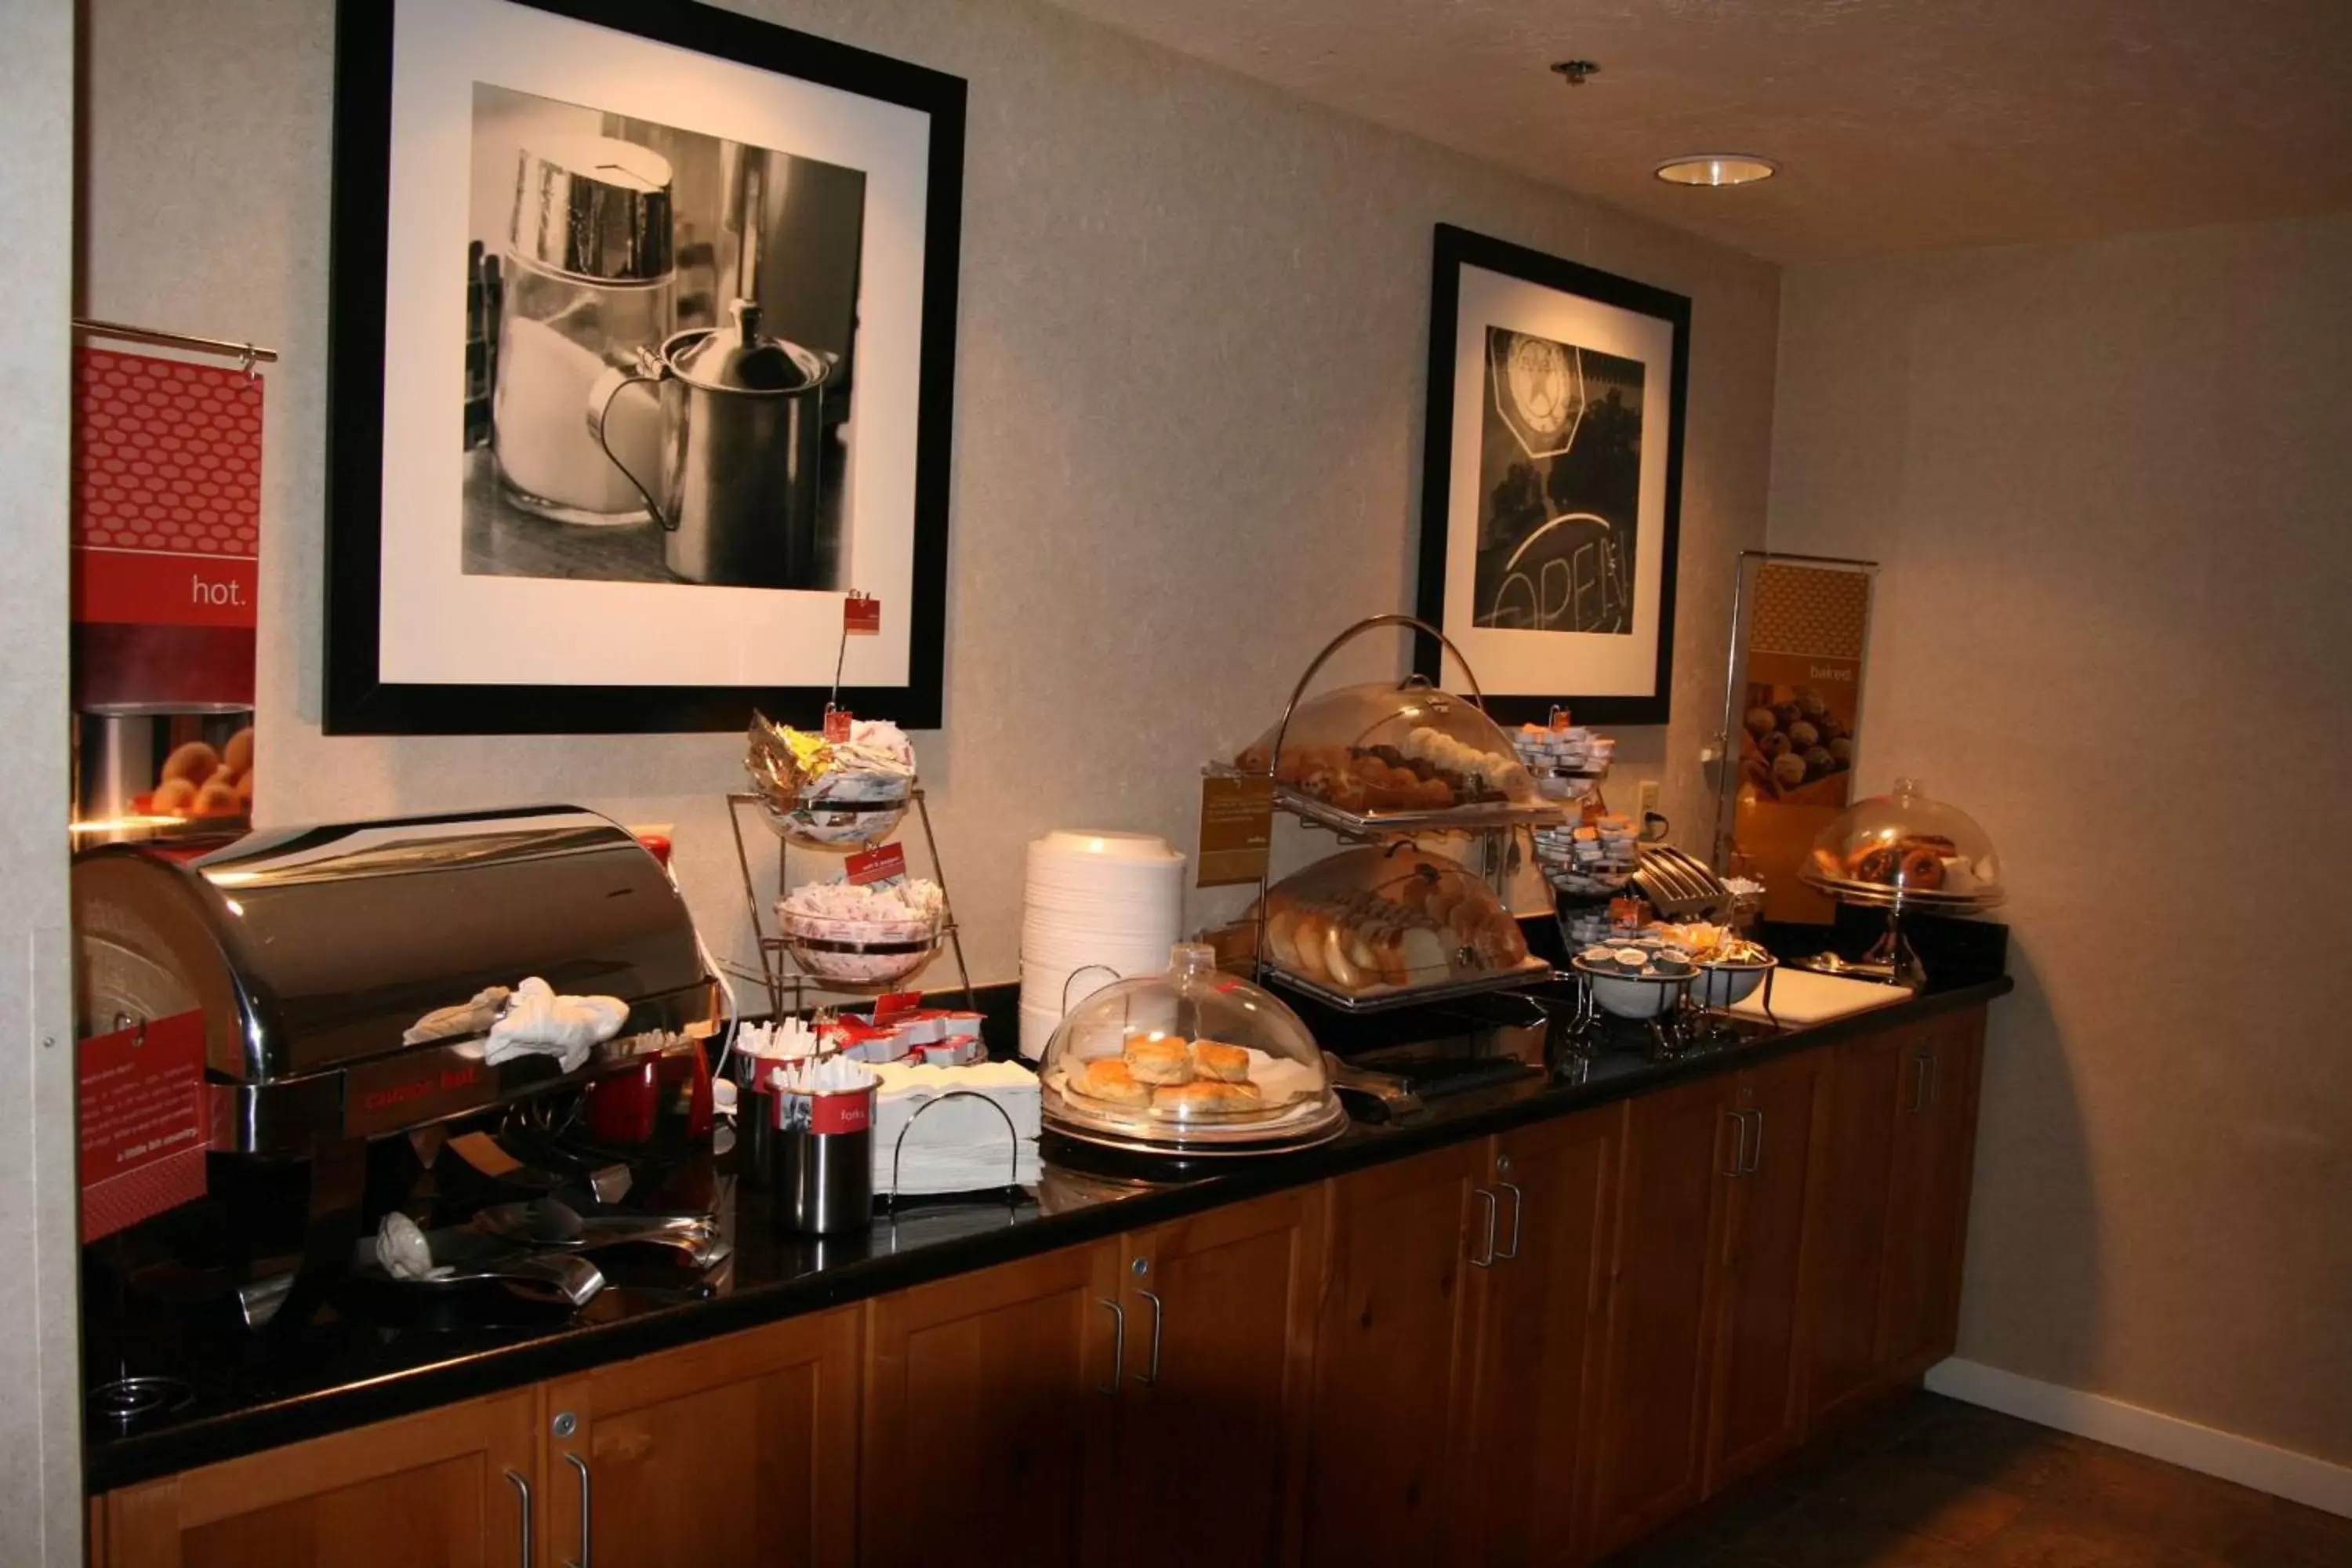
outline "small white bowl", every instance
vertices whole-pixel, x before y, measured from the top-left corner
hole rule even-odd
[[[1689,975],[1643,978],[1601,971],[1577,962],[1573,967],[1587,979],[1595,1005],[1613,1016],[1637,1021],[1658,1017],[1672,1009],[1695,978]]]
[[[1777,966],[1777,960],[1767,960],[1760,963],[1750,963],[1702,965],[1694,991],[1694,996],[1704,1005],[1713,1008],[1727,1008],[1753,994],[1762,984],[1766,976]]]

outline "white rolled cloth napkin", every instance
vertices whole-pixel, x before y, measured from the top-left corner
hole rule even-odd
[[[562,1071],[569,1073],[584,1064],[594,1046],[617,1036],[628,1015],[628,1004],[613,996],[558,995],[543,979],[535,976],[522,980],[490,1031],[485,1061],[493,1066],[520,1056],[536,1054],[556,1057]]]

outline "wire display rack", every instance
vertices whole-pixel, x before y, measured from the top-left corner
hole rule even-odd
[[[728,795],[730,822],[760,960],[759,979],[766,989],[772,1017],[807,1011],[812,993],[827,997],[876,994],[894,987],[861,987],[805,973],[795,963],[774,914],[774,905],[787,895],[791,885],[791,841],[769,826],[762,796],[752,792],[732,792]],[[938,850],[924,789],[918,783],[908,792],[935,881],[940,889],[942,915],[940,936],[953,956],[966,1009],[977,1010],[977,1001],[961,945],[947,875]],[[762,898],[743,818],[747,808],[777,844],[776,875],[772,896]],[[910,975],[892,986],[910,984],[917,976]],[[824,851],[810,848],[808,855],[823,856]],[[849,849],[869,847],[847,844]]]

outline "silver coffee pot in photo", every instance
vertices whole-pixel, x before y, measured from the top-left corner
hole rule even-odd
[[[740,299],[731,304],[732,325],[677,332],[656,353],[640,350],[633,365],[608,370],[590,390],[585,412],[588,428],[613,464],[639,491],[664,531],[667,567],[682,581],[718,585],[817,589],[833,586],[816,581],[821,440],[820,397],[832,365],[814,351],[761,333],[759,305]],[[650,485],[614,452],[604,427],[614,399],[632,381],[654,384],[659,397],[659,485]]]

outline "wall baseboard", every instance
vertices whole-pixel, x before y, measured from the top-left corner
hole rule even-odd
[[[2352,1518],[2352,1468],[2106,1397],[2031,1378],[1962,1358],[1948,1358],[1928,1370],[1924,1382],[1933,1392],[2222,1479],[2329,1512]]]

